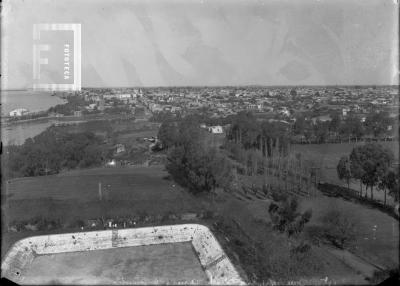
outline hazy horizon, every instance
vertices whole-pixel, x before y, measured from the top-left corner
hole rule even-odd
[[[138,88],[136,89],[145,88],[211,88],[226,87],[230,88],[239,87],[261,87],[270,88],[281,87],[279,88],[286,87],[296,87],[300,88],[305,87],[365,87],[399,87],[399,84],[358,84],[348,85],[344,84],[340,85],[335,84],[327,85],[274,85],[252,84],[245,84],[241,85],[168,85],[160,86],[162,85],[156,86],[157,85],[149,86],[89,86],[82,86],[82,89],[90,89],[88,88],[97,89],[121,89]],[[3,91],[22,91],[33,90],[33,88],[10,88],[6,89],[0,89]],[[43,90],[43,92],[49,92],[47,93],[58,92],[75,92],[73,91],[53,91]],[[40,91],[39,89],[35,91]]]
[[[118,88],[122,89],[135,88],[191,88],[191,87],[195,88],[232,87],[263,87],[267,88],[280,87],[299,87],[297,88],[306,87],[399,87],[399,84],[362,84],[344,85],[346,84],[339,85],[335,84],[327,85],[274,85],[250,84],[244,84],[242,85],[167,85],[161,86],[163,85],[143,86],[82,86],[82,89],[92,88],[95,89],[107,89]],[[33,88],[10,88],[8,89],[2,89],[2,91],[8,91],[29,90]],[[58,92],[56,91],[51,91],[43,90],[43,92]],[[57,91],[60,92],[75,92],[73,91]]]
[[[75,0],[8,0],[3,3],[2,18],[2,87],[8,89],[30,88],[32,81],[32,28],[34,23],[82,23],[82,86],[97,88],[122,87],[256,86],[303,86],[398,85],[398,5],[391,0],[376,0],[326,1],[308,0],[299,3],[271,0],[230,1],[218,0],[173,0],[135,1],[117,0],[111,3],[107,1]]]

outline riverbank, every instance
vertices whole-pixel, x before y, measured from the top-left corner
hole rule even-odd
[[[126,117],[120,115],[106,114],[89,114],[87,115],[79,116],[75,116],[51,117],[49,116],[35,119],[20,121],[9,123],[7,122],[1,123],[1,128],[2,142],[4,146],[11,145],[22,145],[27,138],[32,138],[46,130],[49,127],[53,125],[59,126],[70,125],[74,125],[89,122],[122,119]]]
[[[10,111],[20,108],[24,108],[28,110],[33,113],[36,112],[42,112],[46,111],[50,108],[57,105],[66,103],[66,100],[58,96],[54,96],[49,92],[42,91],[22,90],[14,90],[12,91],[1,91],[1,104],[2,102],[1,111],[1,116],[3,117],[8,116]]]

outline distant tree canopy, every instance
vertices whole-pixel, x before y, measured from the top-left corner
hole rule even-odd
[[[77,96],[71,96],[67,98],[68,103],[64,104],[57,105],[53,107],[52,107],[47,111],[61,114],[68,116],[66,115],[73,115],[74,111],[80,110],[81,108],[85,106],[86,102],[85,102],[84,98]]]
[[[337,166],[337,173],[340,180],[345,180],[347,184],[348,188],[350,188],[350,181],[352,177],[352,176],[350,168],[350,161],[348,157],[349,156],[343,156],[339,161],[338,165]]]
[[[376,138],[380,138],[388,136],[393,136],[394,119],[390,117],[387,112],[373,112],[367,115],[364,122],[360,116],[351,112],[346,116],[342,117],[338,111],[331,111],[330,114],[331,119],[326,121],[322,121],[317,118],[313,121],[310,117],[316,117],[328,111],[313,110],[311,114],[303,113],[296,116],[296,120],[293,125],[293,135],[303,135],[306,141],[312,141],[316,143],[324,143],[331,139],[340,140],[360,139],[364,136],[372,136]]]
[[[163,147],[167,149],[174,146],[178,139],[178,132],[177,127],[175,122],[166,121],[161,124],[161,125],[158,132],[158,139],[161,140]]]
[[[359,118],[355,116],[350,114],[343,122],[344,123],[339,126],[339,133],[344,136],[347,137],[356,136],[354,137],[360,138],[365,133],[364,128]]]
[[[399,191],[400,186],[399,181],[400,180],[399,175],[399,168],[395,168],[388,171],[383,178],[380,183],[379,188],[385,191],[385,201],[386,199],[386,190],[390,191],[389,192],[389,195],[393,197],[396,202],[400,201],[399,200]]]
[[[104,109],[104,113],[109,114],[127,114],[131,113],[131,111],[130,107],[126,106],[112,106],[112,107]]]
[[[338,112],[333,112],[331,115],[332,120],[329,122],[329,126],[328,128],[330,132],[338,133],[340,127],[342,124],[342,120]]]
[[[272,156],[273,150],[277,149],[280,154],[287,154],[290,139],[288,131],[289,127],[287,124],[279,122],[270,122],[266,121],[258,122],[252,113],[248,112],[241,112],[232,118],[231,126],[227,134],[227,139],[241,145],[245,150],[254,149],[261,150],[264,156]]]
[[[155,112],[150,119],[150,121],[157,122],[169,122],[176,121],[177,119],[175,115],[169,111],[162,111],[158,112]]]
[[[327,139],[328,139],[330,126],[330,122],[317,120],[315,124],[314,125],[314,134],[316,139],[318,143],[326,143]]]
[[[102,139],[89,132],[71,134],[64,132],[59,128],[51,127],[46,130],[32,139],[28,138],[22,146],[11,146],[7,148],[6,160],[9,167],[8,169],[10,177],[38,176],[51,174],[55,174],[64,169],[70,169],[100,165],[107,158],[107,152],[102,143]]]
[[[372,113],[367,116],[365,122],[365,127],[367,132],[374,135],[375,137],[379,137],[385,134],[388,130],[388,126],[392,124],[393,123],[389,116],[390,115],[386,112],[381,112],[377,113]]]
[[[167,158],[166,168],[176,182],[183,186],[188,188],[192,193],[210,192],[214,191],[216,187],[227,189],[232,181],[231,167],[226,158],[215,149],[208,146],[204,141],[204,134],[196,117],[188,117],[184,120],[174,123],[164,123],[160,130],[159,135],[164,144],[166,144],[169,150]]]
[[[295,135],[303,135],[306,130],[307,129],[311,129],[311,123],[310,121],[306,121],[304,116],[298,116],[294,124],[293,130]]]
[[[359,180],[361,184],[365,185],[371,189],[371,199],[373,199],[373,187],[380,186],[385,192],[385,200],[386,198],[386,190],[396,189],[396,183],[398,187],[398,181],[394,180],[395,172],[391,166],[394,159],[394,155],[391,150],[384,148],[381,144],[370,143],[364,145],[358,146],[353,149],[349,156],[345,156],[341,158],[337,166],[337,172],[340,179],[346,180],[348,186],[350,179]]]

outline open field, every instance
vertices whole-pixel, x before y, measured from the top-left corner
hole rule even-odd
[[[53,176],[17,179],[9,181],[3,191],[7,199],[2,201],[2,208],[5,220],[3,226],[14,220],[23,220],[38,216],[54,219],[88,219],[102,217],[132,216],[145,213],[151,215],[160,215],[171,213],[197,212],[209,209],[215,210],[218,215],[238,221],[245,232],[256,241],[268,243],[267,263],[282,263],[282,253],[288,252],[286,245],[282,245],[283,241],[280,235],[274,234],[269,226],[268,200],[255,200],[245,201],[235,198],[229,193],[219,193],[214,197],[201,196],[195,197],[171,181],[166,179],[167,174],[161,166],[113,168],[102,168],[72,171]],[[305,199],[301,203],[302,208],[312,207],[313,213],[312,224],[317,223],[324,210],[335,201],[338,206],[345,205],[361,223],[359,235],[360,241],[359,254],[373,262],[385,265],[385,261],[397,264],[395,255],[399,252],[395,245],[398,240],[398,226],[392,218],[375,210],[339,199],[327,198],[321,201]],[[336,281],[360,283],[364,278],[334,255],[319,247],[313,247],[312,256],[319,261],[318,269],[310,268],[300,276],[310,279],[321,279],[327,276]],[[5,232],[2,241],[2,252],[6,251],[13,242],[24,237],[46,233],[45,232]],[[100,181],[103,189],[110,190],[107,198],[100,202],[98,193]],[[366,240],[362,237],[371,237],[371,225],[379,225],[375,240]],[[65,230],[47,232],[48,233],[59,233]],[[241,262],[236,260],[237,265]]]
[[[352,249],[351,253],[346,250],[332,249],[323,245],[313,247],[313,252],[323,266],[327,262],[330,266],[321,271],[339,283],[349,284],[360,283],[360,278],[351,273],[354,272],[366,277],[371,277],[373,271],[380,268],[393,267],[398,267],[399,261],[398,257],[399,245],[399,225],[397,220],[386,214],[376,209],[339,198],[335,198],[320,196],[315,198],[300,198],[300,206],[301,212],[311,208],[313,213],[312,218],[310,223],[306,225],[306,229],[315,225],[319,225],[322,216],[328,211],[334,209],[338,209],[342,211],[352,220],[356,223],[356,248]],[[227,200],[223,207],[218,208],[224,212],[224,217],[229,215],[240,222],[243,229],[254,238],[265,239],[272,243],[274,239],[265,234],[264,225],[270,223],[268,211],[270,199],[259,199],[254,196],[249,196],[246,206],[240,206],[240,203]],[[246,183],[249,186],[253,185],[260,186],[263,182],[263,176],[241,176],[241,181]],[[333,262],[342,261],[345,266],[338,263]],[[376,227],[376,231],[372,230]]]
[[[295,261],[291,256],[289,251],[290,247],[290,243],[285,235],[272,230],[270,225],[271,221],[268,212],[270,200],[258,200],[250,201],[245,204],[242,201],[226,199],[221,201],[218,205],[219,212],[226,218],[230,218],[237,222],[248,238],[254,243],[262,244],[265,252],[260,256],[265,266],[264,271],[270,272],[273,279],[282,279],[282,283],[287,284],[284,279],[290,277],[295,281],[302,280],[305,285],[323,285],[322,279],[329,278],[329,283],[349,285],[360,284],[366,284],[365,276],[345,263],[335,255],[333,255],[324,247],[313,246],[308,257],[304,259],[301,263]],[[232,236],[236,242],[241,235],[236,234]],[[248,264],[241,267],[245,268],[253,263],[245,261],[241,263]],[[232,247],[236,253],[237,246]],[[233,246],[228,244],[227,249]],[[240,246],[242,242],[238,242]],[[248,249],[244,252],[248,253]]]
[[[313,214],[309,226],[320,224],[320,219],[328,211],[335,209],[341,210],[345,214],[350,216],[350,219],[356,223],[356,248],[351,251],[364,258],[368,261],[384,267],[388,267],[399,264],[399,224],[397,220],[378,210],[374,209],[338,198],[324,197],[309,199],[303,199],[300,204],[302,209],[312,208]],[[376,231],[373,230],[376,225]]]
[[[204,207],[195,198],[172,181],[164,179],[168,175],[160,165],[151,167],[109,168],[102,168],[72,171],[52,176],[21,178],[3,182],[2,195],[2,214],[3,224],[2,255],[17,240],[30,235],[35,235],[39,232],[6,232],[7,226],[14,221],[23,221],[38,217],[50,220],[61,220],[64,228],[57,231],[41,231],[40,234],[65,232],[65,228],[70,228],[70,225],[78,220],[125,217],[162,216],[168,214],[180,214],[190,212],[199,212]],[[99,201],[99,183],[102,183],[103,201]]]
[[[313,160],[317,163],[320,163],[322,167],[327,168],[336,168],[337,164],[341,157],[345,155],[349,155],[354,147],[365,144],[366,143],[343,143],[341,144],[295,144],[291,146],[292,151],[297,153],[301,153],[304,159],[309,159]],[[398,147],[399,142],[395,142],[379,142],[379,144],[393,151],[395,158],[398,158],[399,154]]]
[[[99,250],[87,252],[77,252],[41,255],[34,259],[26,274],[24,279],[30,283],[39,285],[59,283],[61,281],[68,284],[94,284],[137,283],[139,280],[141,284],[174,283],[191,281],[193,280],[200,284],[205,284],[208,278],[202,269],[201,265],[192,248],[191,242],[185,243],[174,243],[149,246],[141,246],[122,248]]]
[[[77,217],[84,219],[130,215],[146,212],[163,215],[168,212],[180,212],[195,211],[199,206],[191,196],[172,181],[163,179],[167,174],[162,167],[103,168],[69,172],[52,176],[29,178],[22,178],[9,181],[5,188],[7,200],[2,204],[6,215],[5,223],[15,219],[21,220],[39,216],[56,218],[73,218]],[[103,200],[99,201],[99,183],[101,183],[103,195]]]

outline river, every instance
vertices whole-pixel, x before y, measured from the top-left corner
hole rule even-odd
[[[52,96],[50,92],[25,90],[20,90],[16,91],[1,91],[1,116],[8,115],[10,111],[19,108],[25,108],[32,112],[44,111],[55,105],[66,103],[64,102],[66,101],[56,96]],[[34,137],[42,132],[53,123],[51,119],[39,119],[41,120],[36,120],[21,122],[17,122],[10,124],[2,124],[1,129],[1,138],[3,145],[9,145],[14,144],[19,145],[23,144],[26,139]]]
[[[5,126],[2,126],[1,136],[3,145],[22,145],[26,139],[31,138],[39,134],[44,131],[53,124],[51,120],[36,120],[34,121],[9,124]]]
[[[23,108],[27,109],[32,112],[43,111],[48,109],[53,106],[65,103],[65,101],[57,96],[53,96],[50,92],[41,91],[23,90],[16,91],[1,91],[1,112],[2,116],[7,115],[13,110],[19,108]]]

